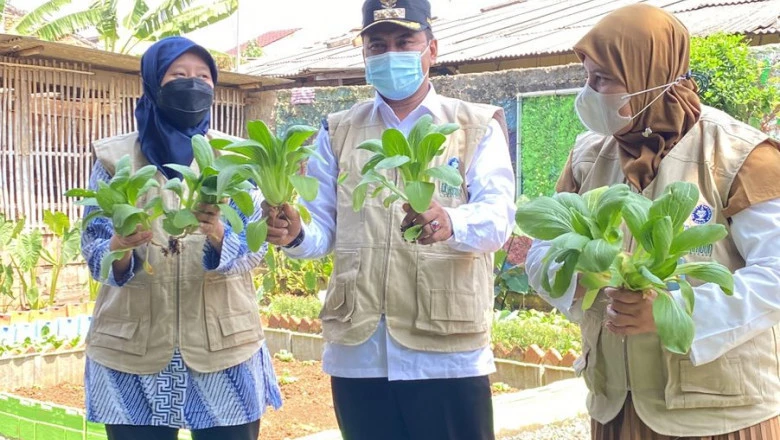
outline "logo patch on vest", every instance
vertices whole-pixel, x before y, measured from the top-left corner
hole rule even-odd
[[[708,223],[712,218],[713,213],[711,208],[704,204],[699,204],[693,211],[691,215],[691,220],[696,224],[700,225]]]
[[[462,188],[459,186],[452,186],[442,182],[440,184],[440,193],[441,197],[452,198],[457,198],[461,196],[462,192]],[[453,157],[448,160],[447,165],[454,168],[459,171],[460,161],[457,157]]]

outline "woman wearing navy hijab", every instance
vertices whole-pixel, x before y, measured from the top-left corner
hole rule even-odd
[[[175,440],[179,429],[190,429],[194,440],[224,439],[257,440],[261,417],[267,406],[280,407],[281,397],[260,323],[250,271],[261,263],[266,249],[254,254],[248,250],[244,233],[236,233],[221,219],[216,206],[201,204],[196,212],[201,230],[180,240],[180,253],[163,253],[156,247],[146,250],[153,243],[167,243],[168,237],[158,220],[149,231],[139,229],[126,237],[116,233],[110,219],[97,218],[87,224],[82,235],[83,253],[93,277],[102,283],[87,340],[87,355],[85,376],[87,417],[90,421],[105,424],[109,440]],[[165,164],[193,165],[191,136],[199,134],[212,138],[229,136],[209,129],[214,84],[217,80],[217,69],[209,52],[184,37],[172,37],[157,42],[146,51],[141,60],[144,93],[135,110],[139,131],[94,142],[96,160],[89,183],[94,190],[112,178],[118,161],[128,155],[134,170],[149,164],[156,165],[161,189],[153,189],[146,197],[160,196],[169,208],[178,205],[176,194],[163,188],[168,180],[180,176]],[[101,278],[100,262],[109,251],[133,248],[113,264],[107,278]],[[261,194],[256,190],[251,192],[256,212],[251,218],[242,217],[245,223],[261,215]],[[147,274],[142,268],[145,262],[152,266],[155,274]]]

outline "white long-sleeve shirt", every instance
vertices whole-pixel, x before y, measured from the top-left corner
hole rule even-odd
[[[733,216],[729,234],[747,265],[734,273],[734,296],[726,296],[716,284],[707,283],[694,288],[695,304],[693,316],[695,335],[689,356],[694,365],[701,365],[712,361],[734,348],[746,342],[780,322],[780,215],[780,199],[775,199],[749,207]],[[544,292],[541,285],[543,258],[549,247],[549,242],[535,240],[527,254],[526,268],[531,286],[555,307],[574,321],[578,321],[582,315],[580,301],[574,302],[575,278],[568,291],[561,297],[554,299]],[[561,265],[551,265],[549,276],[553,275]],[[679,296],[679,291],[672,291],[673,296]]]
[[[451,219],[453,235],[447,242],[452,249],[465,252],[492,252],[500,248],[510,236],[514,223],[514,177],[506,140],[499,124],[493,119],[476,150],[465,179],[469,195],[469,202],[456,208],[445,208]],[[490,374],[495,371],[492,352],[489,347],[468,352],[448,353],[423,352],[405,348],[391,338],[382,317],[375,333],[365,343],[355,346],[326,343],[323,356],[323,370],[333,376],[350,378],[387,377],[391,380],[410,380],[470,377]],[[334,246],[337,203],[336,185],[339,172],[337,161],[332,151],[327,130],[321,129],[317,138],[317,150],[325,160],[325,164],[313,159],[309,161],[308,174],[320,182],[319,195],[315,202],[305,204],[312,216],[312,222],[305,226],[305,238],[298,247],[285,250],[289,256],[296,258],[317,258],[330,252]],[[406,135],[421,116],[426,114],[437,115],[440,108],[439,98],[432,87],[424,101],[401,122],[392,110],[377,93],[371,117],[381,117],[386,127],[398,129]],[[402,209],[395,206],[389,209]]]

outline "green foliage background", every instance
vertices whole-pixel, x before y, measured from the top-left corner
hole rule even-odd
[[[552,195],[558,178],[566,162],[569,152],[574,145],[577,135],[586,131],[574,110],[574,100],[577,95],[563,95],[526,98],[522,100],[521,115],[518,130],[521,135],[520,151],[522,188],[521,193],[532,199],[540,195]]]
[[[772,77],[772,72],[778,68],[769,57],[762,57],[752,53],[745,37],[738,35],[715,34],[702,38],[693,38],[691,44],[691,69],[695,75],[703,77],[700,81],[702,88],[700,95],[704,104],[720,109],[737,119],[767,131],[770,129],[769,125],[775,122],[780,105],[780,92],[777,79]]]

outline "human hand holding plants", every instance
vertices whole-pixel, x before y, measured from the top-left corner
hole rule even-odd
[[[130,267],[130,261],[132,257],[132,250],[136,248],[152,241],[153,235],[150,230],[144,230],[139,224],[132,233],[126,236],[121,235],[115,231],[109,242],[109,249],[110,253],[117,251],[124,251],[121,258],[117,259],[112,262],[112,268],[115,277],[121,277],[126,274]]]
[[[194,214],[200,225],[199,228],[200,232],[204,234],[212,247],[219,253],[221,252],[222,243],[224,236],[224,225],[220,217],[220,209],[217,204],[199,203],[196,208]]]
[[[418,244],[427,245],[447,240],[453,235],[451,220],[448,214],[438,202],[432,201],[428,210],[422,213],[418,213],[411,208],[410,204],[406,203],[402,204],[402,209],[407,213],[401,224],[401,229],[408,241],[416,241]],[[419,229],[419,235],[415,238],[411,237],[412,234],[417,235],[413,228]],[[406,237],[407,231],[409,231],[410,237]]]
[[[657,292],[651,290],[646,293],[637,292],[625,289],[611,288],[604,288],[604,293],[611,299],[606,311],[607,317],[605,324],[606,328],[614,333],[622,335],[634,335],[648,333],[655,333],[657,329],[653,313],[653,303],[657,297]]]
[[[298,236],[302,228],[302,222],[300,214],[291,206],[287,202],[279,206],[270,206],[265,200],[262,204],[263,214],[263,218],[267,218],[267,232],[266,241],[277,246],[287,246]]]

